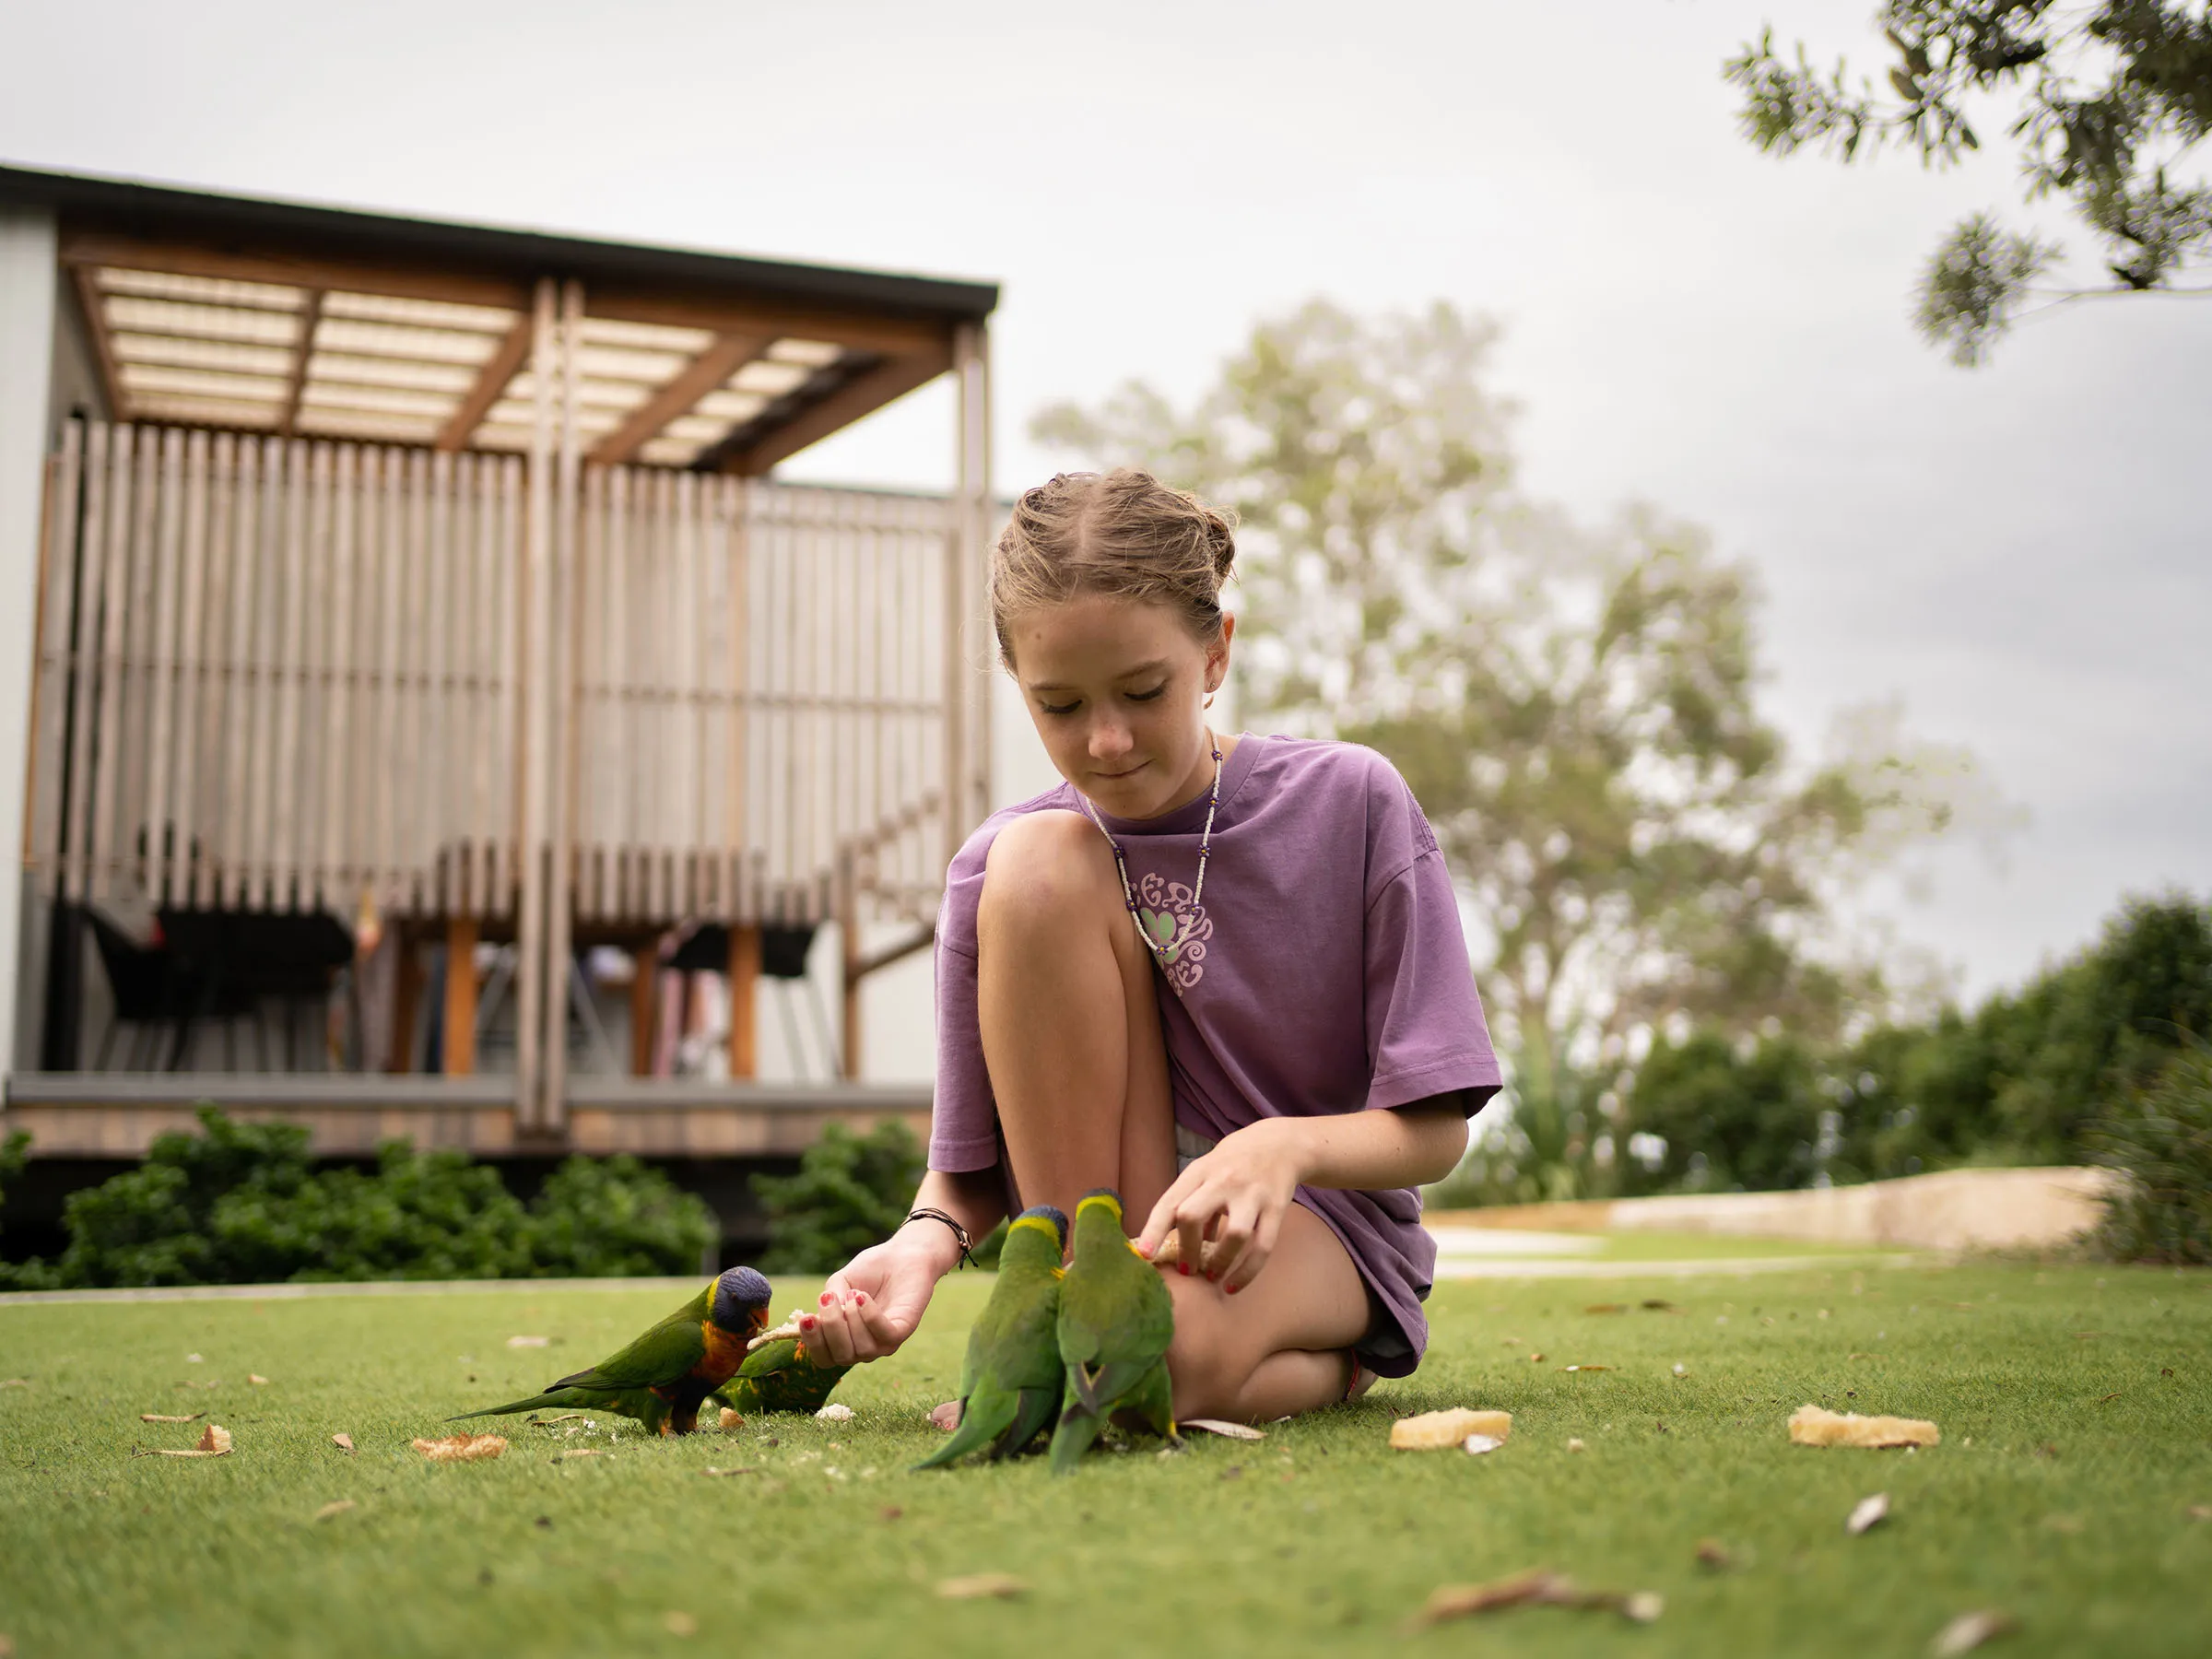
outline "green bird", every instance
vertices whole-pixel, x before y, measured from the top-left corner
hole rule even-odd
[[[746,1416],[771,1413],[814,1413],[819,1409],[851,1366],[818,1365],[807,1355],[799,1333],[799,1315],[794,1312],[783,1325],[755,1337],[737,1372],[710,1398]]]
[[[1173,1335],[1172,1300],[1158,1271],[1124,1234],[1122,1205],[1116,1193],[1101,1188],[1085,1195],[1077,1207],[1074,1259],[1062,1286],[1055,1337],[1066,1371],[1065,1408],[1050,1443],[1053,1474],[1069,1473],[1110,1418],[1118,1412],[1133,1417],[1178,1447],[1182,1443],[1173,1419],[1171,1384],[1165,1359]]]
[[[750,1266],[727,1269],[688,1302],[614,1355],[590,1368],[558,1380],[537,1395],[447,1419],[456,1421],[559,1406],[596,1410],[632,1418],[656,1435],[693,1433],[701,1403],[740,1371],[747,1354],[747,1344],[766,1327],[771,1292],[767,1279]]]
[[[1065,1374],[1058,1346],[1057,1324],[1064,1272],[1061,1263],[1068,1230],[1066,1215],[1046,1205],[1026,1210],[1011,1224],[1001,1253],[997,1283],[986,1307],[971,1330],[960,1389],[959,1426],[943,1448],[913,1467],[939,1467],[988,1446],[993,1461],[1020,1452],[1049,1423],[1061,1400]]]

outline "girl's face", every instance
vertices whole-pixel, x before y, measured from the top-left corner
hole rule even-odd
[[[1137,820],[1162,816],[1210,786],[1214,769],[1205,728],[1204,702],[1226,675],[1234,618],[1225,618],[1220,637],[1209,645],[1200,645],[1176,613],[1163,605],[1094,594],[1019,614],[1009,625],[1014,675],[1048,754],[1061,774],[1106,813]]]

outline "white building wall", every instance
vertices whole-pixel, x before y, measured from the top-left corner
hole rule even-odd
[[[0,206],[0,1076],[14,1068],[18,1033],[16,1014],[22,958],[22,835],[28,768],[29,714],[35,630],[43,462],[48,447],[57,264],[56,226],[50,211]]]

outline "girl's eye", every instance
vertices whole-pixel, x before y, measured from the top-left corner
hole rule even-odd
[[[1070,703],[1064,706],[1060,706],[1044,703],[1039,705],[1041,712],[1049,715],[1062,716],[1073,713],[1079,707],[1079,703]]]
[[[1155,700],[1161,696],[1167,688],[1164,681],[1160,685],[1149,690],[1141,692],[1131,692],[1127,694],[1130,700],[1147,701]]]

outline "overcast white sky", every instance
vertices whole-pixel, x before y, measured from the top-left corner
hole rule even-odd
[[[2006,164],[1931,178],[1900,157],[1871,169],[1761,159],[1738,140],[1719,63],[1765,19],[1869,61],[1871,0],[1583,0],[1577,4],[1130,4],[1084,12],[1017,4],[477,3],[158,5],[88,0],[10,10],[0,159],[248,193],[1003,281],[995,339],[1001,488],[1053,468],[1023,434],[1036,406],[1139,377],[1187,397],[1258,318],[1320,293],[1371,311],[1450,298],[1505,324],[1498,380],[1524,407],[1517,440],[1530,489],[1594,519],[1637,497],[1699,522],[1763,574],[1772,707],[1808,746],[1842,705],[1901,696],[1915,731],[1971,746],[2030,818],[2001,871],[1966,849],[1939,860],[1930,899],[1897,911],[1900,929],[1985,989],[2083,941],[2124,889],[2212,886],[2212,300],[2080,305],[2032,324],[1982,372],[1952,371],[1907,325],[1910,283],[1929,243],[1959,213],[2016,199]],[[791,465],[800,476],[939,484],[948,470],[949,418],[928,390]]]

